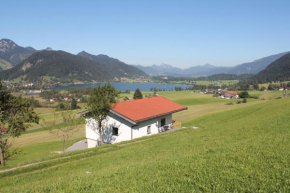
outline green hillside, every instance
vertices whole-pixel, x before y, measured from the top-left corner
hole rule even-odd
[[[145,77],[148,76],[147,74],[135,67],[131,65],[129,65],[123,62],[118,60],[119,59],[112,58],[106,55],[93,55],[88,53],[84,51],[81,52],[77,54],[77,55],[90,60],[103,64],[107,66],[111,66],[114,70],[122,73],[122,72],[126,74],[138,74]]]
[[[3,59],[0,58],[0,71],[3,70],[9,69],[12,68],[12,64]]]
[[[261,83],[267,82],[278,81],[289,81],[290,79],[290,53],[285,55],[273,62],[263,70],[253,77],[253,80],[255,80]]]
[[[290,109],[286,107],[290,106],[290,98],[285,99],[273,100],[263,103],[220,113],[208,115],[183,124],[188,127],[172,133],[165,133],[113,145],[109,145],[84,151],[76,152],[69,157],[44,163],[39,165],[4,173],[0,173],[0,190],[4,192],[201,192],[290,192],[290,170],[289,166],[290,158],[290,128]]]
[[[24,77],[24,81],[40,81],[44,77],[51,77],[56,83],[57,81],[64,82],[85,81],[89,81],[98,80],[96,81],[110,80],[116,78],[125,77],[130,78],[145,75],[143,72],[137,69],[137,71],[130,71],[130,69],[135,69],[135,67],[129,66],[125,69],[117,69],[115,65],[105,64],[88,59],[78,56],[62,51],[40,51],[33,54],[16,66],[8,70],[0,72],[0,79],[8,80],[12,80],[17,78]]]

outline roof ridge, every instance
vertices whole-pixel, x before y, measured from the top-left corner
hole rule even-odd
[[[152,97],[148,97],[140,99],[138,99],[123,101],[118,102],[116,103],[121,103],[132,102],[138,100],[144,100],[148,99],[161,97],[167,99],[168,100],[170,100],[165,97],[161,96],[154,96]]]

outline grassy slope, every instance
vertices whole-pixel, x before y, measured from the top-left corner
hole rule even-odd
[[[283,93],[282,91],[249,91],[249,94],[252,95],[257,96],[261,98],[270,99],[268,100],[274,99],[278,97],[282,97]],[[290,91],[286,92],[289,93],[289,92]]]
[[[94,154],[78,160],[74,159],[66,163],[54,163],[53,167],[48,166],[38,170],[26,173],[20,171],[10,175],[1,176],[0,187],[5,192],[31,192],[36,191],[45,192],[52,191],[57,192],[61,191],[68,192],[153,192],[192,192],[196,191],[211,192],[260,192],[290,192],[290,169],[289,165],[290,159],[289,144],[290,134],[290,108],[289,110],[290,99],[280,99],[220,113],[208,115],[186,123],[189,128],[172,133],[155,135],[142,142],[124,146],[123,144],[110,145],[110,150],[102,152],[102,148]],[[195,125],[199,129],[191,129]]]
[[[158,92],[158,94],[185,106],[188,107],[188,110],[173,114],[173,119],[176,120],[183,122],[187,121],[209,114],[239,108],[257,103],[259,103],[264,102],[264,101],[253,99],[248,99],[248,103],[246,104],[236,104],[237,99],[225,100],[227,99],[215,98],[211,96],[213,95],[202,94],[185,91],[180,91],[182,92]],[[125,96],[133,98],[132,97],[132,93],[130,94],[122,94],[122,98]],[[148,95],[153,92],[143,92],[142,91],[143,95]],[[267,92],[261,92],[259,93],[264,95],[264,94],[269,92],[265,91]],[[234,105],[225,105],[229,103],[234,103]]]
[[[62,143],[59,138],[58,138],[47,131],[42,130],[37,132],[36,131],[32,132],[24,133],[21,137],[12,139],[13,148],[14,147],[20,150],[19,154],[11,160],[7,161],[6,168],[12,167],[38,161],[49,158],[58,157],[58,155],[51,152],[56,151],[62,151]],[[81,139],[85,138],[84,124],[76,126],[75,132],[67,142],[65,147],[68,147]]]
[[[6,60],[0,59],[0,69],[1,67],[4,71],[5,70],[9,69],[13,67],[11,63],[7,62]]]
[[[15,167],[16,165],[20,165],[45,159],[52,157],[56,155],[49,152],[60,150],[60,142],[55,142],[57,138],[48,133],[45,129],[41,128],[36,130],[29,130],[23,134],[20,138],[15,139],[14,146],[19,148],[22,152],[18,156],[17,158],[11,161],[7,162],[6,168],[9,167]],[[238,105],[224,105],[228,100],[212,98],[211,95],[206,95],[194,93],[186,92],[165,92],[161,94],[163,94],[175,101],[179,101],[181,104],[190,103],[189,109],[186,111],[184,111],[174,114],[174,119],[184,122],[200,117],[206,114],[228,110],[236,108],[240,108],[248,105],[252,105],[253,103],[242,104]],[[47,121],[51,121],[53,117],[54,108],[35,108],[35,111],[43,118]],[[78,132],[73,137],[72,143],[77,139],[84,138],[85,134],[84,133],[84,125],[81,125]],[[57,117],[60,122],[62,117]],[[261,102],[263,101],[257,100],[255,102]],[[41,119],[41,124],[43,122]],[[38,125],[33,125],[34,127]]]

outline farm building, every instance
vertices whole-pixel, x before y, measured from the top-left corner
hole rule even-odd
[[[224,92],[220,94],[221,99],[222,98],[229,99],[235,99],[239,98],[239,94],[237,92],[231,91],[227,91],[229,92]]]
[[[176,112],[182,111],[187,109],[187,108],[161,96],[127,101],[117,103],[115,107],[110,111],[110,116],[108,116],[105,122],[105,129],[103,133],[103,142],[108,144],[115,143],[145,136],[159,133],[172,128],[172,114]],[[94,130],[94,125],[96,125],[97,121],[91,118],[86,118],[86,135],[88,147],[89,148],[97,146],[100,144],[100,139],[98,131]]]

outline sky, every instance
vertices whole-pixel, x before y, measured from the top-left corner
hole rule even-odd
[[[146,66],[163,63],[182,68],[201,65],[208,63],[218,66],[232,66],[282,52],[290,51],[290,26],[289,22],[290,16],[290,0],[272,0],[202,0],[198,1],[190,0],[178,1],[164,0],[120,0],[112,1],[108,0],[76,1],[57,0],[41,1],[21,0],[17,1],[11,0],[0,0],[1,12],[1,20],[0,39],[5,38],[11,39],[20,46],[30,46],[40,50],[49,47],[55,50],[63,50],[73,54],[83,51],[96,55],[104,54],[130,64],[141,64]]]

